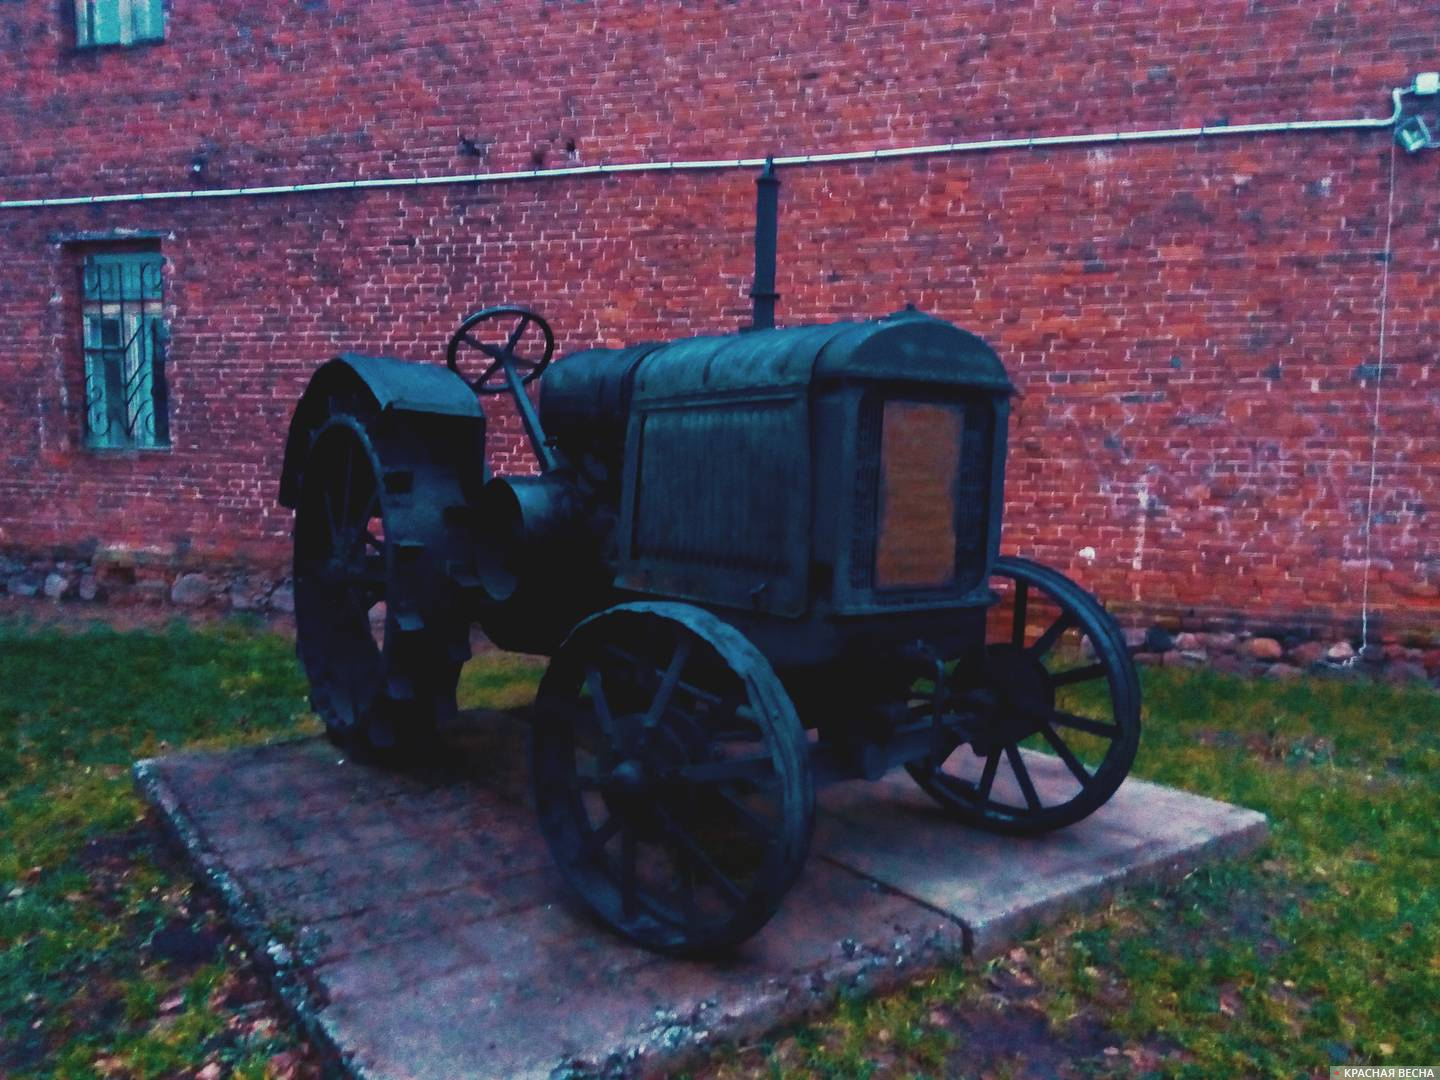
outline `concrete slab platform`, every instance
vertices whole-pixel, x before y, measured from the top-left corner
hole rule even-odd
[[[816,839],[807,869],[777,917],[730,961],[706,964],[664,960],[620,941],[597,926],[567,894],[549,862],[524,792],[523,719],[516,714],[472,714],[446,766],[397,775],[355,764],[318,738],[236,751],[183,753],[136,764],[137,783],[220,895],[286,1002],[341,1074],[368,1078],[541,1077],[661,1072],[723,1040],[751,1037],[802,1016],[846,989],[878,990],[952,958],[991,955],[1030,927],[1097,903],[1121,884],[1185,873],[1200,863],[1255,848],[1266,836],[1266,819],[1256,812],[1130,779],[1105,808],[1072,829],[1037,839],[1002,838],[965,829],[943,818],[902,772],[875,784],[848,783],[823,790]],[[1036,756],[1031,767],[1043,788],[1052,760]]]

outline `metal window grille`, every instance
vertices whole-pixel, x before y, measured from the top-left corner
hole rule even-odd
[[[151,448],[169,445],[168,401],[164,371],[166,332],[163,316],[163,257],[156,252],[90,255],[82,268],[82,317],[87,409],[86,414],[87,442],[99,448]]]
[[[160,40],[164,37],[165,17],[163,0],[74,0],[75,8],[77,47],[89,47],[111,45],[130,45],[138,42]]]

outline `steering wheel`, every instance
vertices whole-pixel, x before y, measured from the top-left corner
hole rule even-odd
[[[550,326],[539,314],[519,306],[503,305],[483,309],[468,316],[449,340],[446,356],[448,366],[465,380],[477,394],[505,393],[510,387],[505,369],[507,359],[523,385],[535,380],[548,365],[554,352],[554,337]],[[461,346],[480,352],[489,361],[478,376],[470,379],[460,368]],[[484,340],[475,331],[480,325],[494,322],[498,329],[509,328],[503,343],[498,345]],[[529,332],[533,326],[539,333]]]

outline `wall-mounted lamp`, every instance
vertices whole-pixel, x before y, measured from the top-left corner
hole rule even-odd
[[[1424,119],[1418,115],[1412,115],[1396,124],[1394,135],[1396,143],[1409,154],[1417,154],[1427,149],[1440,148],[1440,142],[1435,139]],[[1397,117],[1400,111],[1400,98],[1403,93],[1419,97],[1428,97],[1440,94],[1440,72],[1423,72],[1416,74],[1410,87],[1395,91]]]
[[[1440,147],[1440,143],[1435,140],[1423,118],[1417,115],[1412,115],[1399,124],[1395,131],[1395,140],[1408,154],[1416,154],[1424,150]]]

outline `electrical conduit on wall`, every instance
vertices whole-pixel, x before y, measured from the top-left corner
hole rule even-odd
[[[764,167],[767,157],[619,163],[469,174],[387,178],[228,188],[139,192],[0,200],[0,209],[7,210],[171,200],[272,196],[335,191],[494,183],[639,173],[747,169]],[[1025,137],[854,151],[772,156],[774,166],[789,167],[1021,149],[1110,144],[1281,133],[1391,129],[1401,121],[1403,95],[1436,93],[1424,76],[1419,76],[1412,86],[1392,90],[1393,112],[1385,117],[1277,122]]]

